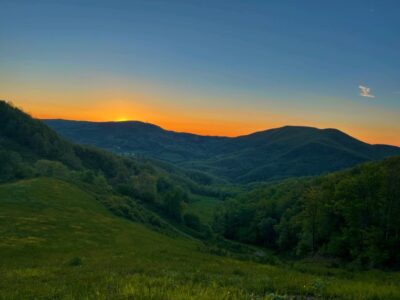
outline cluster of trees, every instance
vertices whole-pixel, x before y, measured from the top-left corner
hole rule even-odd
[[[339,258],[365,266],[378,267],[393,266],[400,267],[400,200],[400,157],[393,157],[381,162],[367,163],[352,169],[312,179],[290,180],[254,190],[233,200],[228,201],[216,217],[214,228],[226,237],[243,242],[265,246],[281,252],[289,252],[295,255],[320,255]]]

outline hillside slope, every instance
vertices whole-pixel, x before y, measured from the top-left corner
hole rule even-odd
[[[305,176],[316,175],[349,167],[365,161],[381,159],[388,156],[400,154],[400,148],[386,145],[371,145],[360,141],[336,129],[319,129],[310,127],[290,126],[268,130],[234,138],[202,136],[191,134],[168,131],[154,125],[138,122],[112,122],[100,123],[59,120],[44,120],[44,122],[65,137],[79,143],[93,145],[119,153],[144,156],[174,162],[187,169],[193,169],[208,173],[233,182],[251,182],[276,180],[296,176]]]
[[[207,177],[191,172],[190,177],[185,173],[173,168],[161,167],[161,164],[155,164],[146,160],[120,156],[106,151],[89,146],[78,145],[64,139],[42,122],[31,117],[19,109],[3,101],[0,101],[0,182],[44,176],[55,177],[95,191],[99,194],[99,198],[103,198],[107,195],[114,195],[118,197],[108,204],[114,213],[139,221],[156,225],[162,225],[157,215],[184,226],[185,207],[193,194],[203,194],[214,197],[219,196],[219,192],[211,187],[206,186],[202,183]],[[154,215],[146,213],[144,206],[153,211]],[[207,231],[203,226],[200,231]]]
[[[174,238],[150,230],[142,225],[119,218],[109,212],[90,194],[71,184],[48,178],[39,178],[0,185],[0,299],[189,299],[274,299],[281,295],[335,297],[345,299],[397,299],[400,295],[400,290],[395,282],[399,280],[398,275],[375,271],[371,273],[353,274],[332,270],[329,276],[308,271],[301,266],[301,271],[247,261],[240,261],[221,255],[212,255],[206,247],[195,241],[179,237]],[[332,278],[332,271],[337,277]]]

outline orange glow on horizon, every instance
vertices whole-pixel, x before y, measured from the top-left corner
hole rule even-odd
[[[270,122],[248,121],[205,119],[178,118],[172,117],[168,118],[167,114],[163,116],[154,115],[153,117],[143,118],[119,117],[111,117],[116,114],[110,112],[111,118],[104,115],[92,117],[94,118],[79,117],[68,115],[33,114],[33,117],[40,119],[61,119],[82,121],[103,122],[113,121],[114,122],[139,121],[154,124],[166,130],[212,136],[222,136],[233,137],[250,134],[256,132],[289,125],[296,126],[307,126],[321,128],[333,128],[333,126],[323,126],[311,122],[307,124],[303,123],[297,123],[285,122],[282,120],[274,120]],[[336,128],[362,141],[372,144],[384,144],[400,146],[400,137],[395,137],[380,130],[367,130],[360,128]]]
[[[389,126],[383,127],[367,124],[356,124],[340,122],[333,119],[327,120],[310,116],[302,116],[298,113],[289,110],[285,113],[278,114],[271,111],[267,113],[253,108],[245,109],[227,109],[222,107],[216,108],[179,106],[168,102],[158,102],[152,99],[139,95],[109,101],[104,99],[110,95],[101,96],[94,94],[86,101],[61,101],[55,102],[50,98],[44,99],[35,97],[28,101],[24,101],[23,106],[15,104],[34,117],[40,119],[61,119],[100,122],[109,121],[122,121],[135,120],[155,124],[167,130],[205,135],[234,137],[268,129],[291,125],[308,126],[320,128],[336,128],[362,141],[373,144],[386,144],[400,146],[400,136]]]
[[[117,118],[111,121],[117,122],[121,122],[130,121],[130,119],[128,118],[122,117],[118,117],[120,118]]]

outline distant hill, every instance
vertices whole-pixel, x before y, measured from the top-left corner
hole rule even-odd
[[[350,167],[362,162],[381,159],[393,155],[400,154],[400,147],[384,145],[371,145],[358,140],[336,129],[320,129],[309,127],[289,126],[258,132],[248,135],[231,138],[223,137],[204,136],[165,130],[160,127],[151,124],[133,121],[123,122],[105,122],[101,123],[60,120],[44,120],[45,123],[66,138],[78,143],[93,145],[119,153],[149,157],[175,163],[182,167],[209,173],[233,182],[248,182],[267,181],[299,176],[310,176]]]
[[[135,121],[115,122],[93,122],[79,121],[57,120],[44,120],[42,121],[63,136],[77,143],[92,145],[119,153],[123,153],[139,155],[143,155],[172,162],[180,162],[195,159],[203,159],[208,157],[212,151],[217,149],[229,138],[203,136],[186,133],[179,133],[165,130],[158,126],[152,124]]]

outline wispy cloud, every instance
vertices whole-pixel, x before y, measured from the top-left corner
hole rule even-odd
[[[368,87],[361,85],[359,85],[360,92],[360,96],[370,98],[375,98],[375,96],[371,94],[370,93],[371,89]]]

